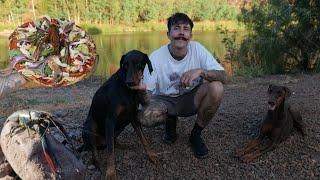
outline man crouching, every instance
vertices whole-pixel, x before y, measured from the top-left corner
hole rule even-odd
[[[166,123],[165,132],[163,139],[165,143],[170,144],[175,142],[177,138],[176,129],[177,121],[177,117],[185,117],[197,114],[197,118],[189,139],[196,158],[205,158],[208,153],[208,149],[201,137],[201,132],[208,124],[216,112],[223,98],[223,84],[225,81],[225,73],[223,68],[206,48],[196,41],[191,41],[192,35],[193,22],[186,14],[180,13],[174,13],[168,20],[168,30],[167,35],[170,40],[169,44],[163,46],[155,51],[149,56],[154,70],[150,76],[147,66],[144,72],[144,81],[147,91],[145,98],[150,98],[150,103],[144,108],[140,118],[141,124],[145,126],[154,126],[161,123]]]

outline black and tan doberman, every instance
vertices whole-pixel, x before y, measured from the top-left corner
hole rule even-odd
[[[138,105],[144,103],[141,99],[141,91],[133,89],[134,86],[138,86],[143,77],[143,72],[146,65],[148,65],[149,72],[152,73],[152,67],[149,59],[147,55],[137,50],[133,50],[122,56],[120,63],[120,69],[113,75],[98,89],[93,98],[89,113],[84,125],[82,133],[84,144],[80,150],[89,150],[93,152],[93,161],[99,167],[99,163],[97,159],[97,148],[101,147],[105,147],[107,152],[107,168],[106,173],[107,179],[116,179],[116,173],[114,147],[116,138],[124,129],[127,125],[131,124],[139,137],[150,160],[155,163],[157,160],[156,154],[152,152],[142,131],[141,126],[137,119]]]
[[[237,150],[236,154],[242,161],[247,163],[252,161],[263,154],[274,149],[280,142],[286,139],[294,128],[303,136],[305,135],[303,123],[302,118],[299,112],[292,109],[290,105],[287,100],[291,95],[291,91],[286,87],[283,86],[269,85],[268,92],[269,100],[268,98],[269,109],[261,127],[260,132],[258,137],[248,143],[243,149]],[[266,143],[262,143],[266,136],[270,139]]]

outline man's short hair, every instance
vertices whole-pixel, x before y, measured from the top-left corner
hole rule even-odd
[[[192,21],[187,15],[183,13],[178,12],[174,14],[168,18],[167,23],[168,30],[169,32],[172,25],[176,25],[180,23],[186,23],[190,25],[191,29],[191,31],[194,25]]]

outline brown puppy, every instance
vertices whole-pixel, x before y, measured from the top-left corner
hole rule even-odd
[[[237,151],[236,153],[239,158],[244,162],[250,162],[265,153],[274,149],[276,146],[278,144],[289,136],[293,128],[296,128],[304,137],[304,134],[302,118],[299,112],[293,110],[287,101],[291,94],[291,92],[288,88],[283,86],[269,85],[268,92],[269,98],[268,102],[269,108],[268,112],[263,122],[261,127],[259,136],[255,139],[248,143],[244,148]],[[262,145],[262,142],[265,137],[269,137],[269,141],[264,145]]]
[[[84,143],[80,151],[85,150],[89,150],[93,152],[93,156],[94,164],[98,165],[97,154],[97,148],[105,146],[107,153],[107,166],[106,173],[107,179],[116,179],[116,172],[114,148],[114,143],[117,136],[124,130],[127,125],[131,124],[139,137],[149,158],[152,162],[156,162],[156,155],[150,148],[143,133],[137,116],[138,110],[138,105],[143,103],[141,96],[141,91],[134,89],[134,87],[138,86],[143,77],[143,72],[146,65],[148,65],[148,69],[152,72],[152,67],[149,59],[147,55],[137,50],[133,50],[122,56],[120,63],[120,69],[113,75],[98,89],[93,98],[89,113],[86,121],[84,124],[82,135]]]

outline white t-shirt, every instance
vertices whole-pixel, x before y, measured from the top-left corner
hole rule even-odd
[[[147,65],[144,71],[144,82],[146,85],[148,90],[152,91],[154,94],[171,96],[175,97],[185,93],[186,92],[191,90],[200,83],[200,79],[194,80],[192,87],[182,88],[180,85],[180,78],[182,74],[190,70],[200,68],[206,70],[223,70],[225,69],[221,66],[207,49],[199,43],[195,41],[190,41],[188,44],[188,51],[186,56],[181,60],[175,60],[171,55],[168,48],[168,44],[163,46],[152,53],[149,57],[152,63],[153,71],[150,76]]]

